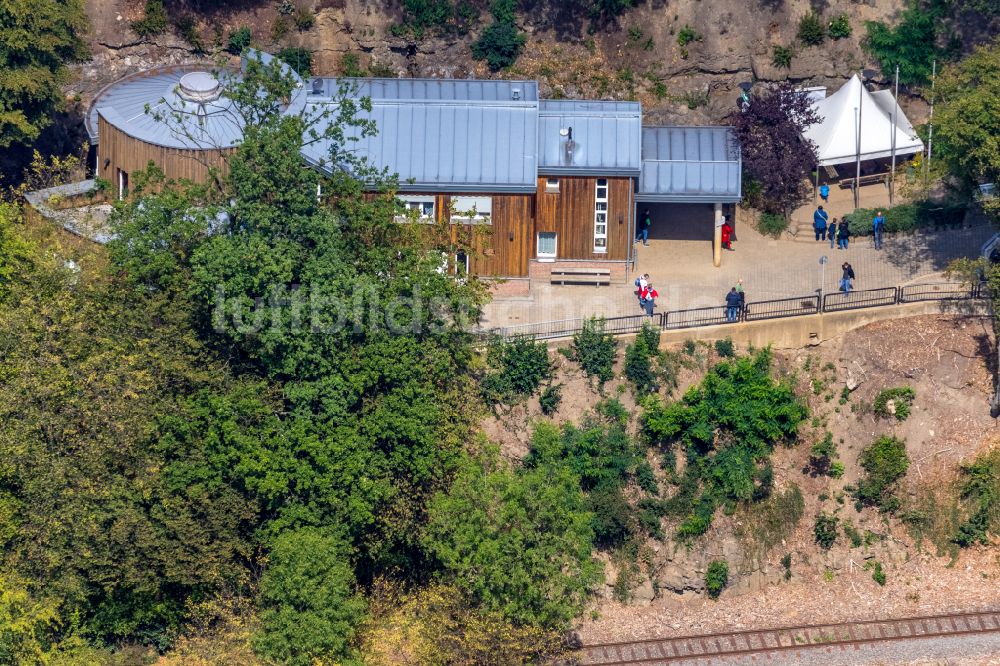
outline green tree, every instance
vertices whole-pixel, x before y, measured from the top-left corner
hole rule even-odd
[[[81,59],[87,52],[79,36],[87,29],[82,0],[0,0],[0,148],[33,142],[42,129],[50,123],[53,112],[61,107],[63,98],[61,87],[67,77],[65,62]]]
[[[486,60],[491,70],[495,71],[512,66],[517,59],[526,41],[526,36],[518,30],[515,23],[516,9],[516,4],[514,0],[494,0],[491,6],[491,11],[494,17],[494,22],[489,25],[472,45],[473,57],[478,60]]]
[[[365,615],[366,602],[356,591],[349,548],[344,540],[328,530],[316,528],[303,528],[284,532],[276,538],[269,552],[267,565],[260,580],[261,632],[256,641],[256,649],[263,656],[291,666],[307,666],[330,659],[339,660],[349,656],[355,628]]]
[[[855,498],[862,504],[878,507],[880,511],[891,513],[900,507],[900,500],[895,494],[896,482],[904,476],[909,466],[909,461],[904,441],[898,438],[884,435],[875,440],[872,444],[865,448],[859,458],[859,462],[866,474],[857,484],[855,490]]]
[[[944,54],[937,46],[939,28],[944,17],[944,3],[912,0],[894,27],[882,21],[866,21],[867,35],[862,42],[863,46],[879,63],[884,73],[894,72],[896,65],[900,68],[899,79],[902,84],[921,84],[929,80],[932,72],[932,63],[935,58],[941,58]]]

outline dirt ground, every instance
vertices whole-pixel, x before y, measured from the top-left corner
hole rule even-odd
[[[773,457],[776,489],[798,484],[806,501],[803,516],[792,536],[759,561],[731,566],[730,585],[715,602],[696,590],[673,591],[661,581],[657,595],[637,594],[629,605],[603,597],[578,631],[583,642],[601,642],[772,626],[939,613],[993,607],[1000,604],[1000,550],[997,546],[965,548],[956,559],[937,555],[931,544],[918,547],[898,517],[887,517],[868,507],[858,512],[845,488],[859,479],[858,454],[875,438],[887,433],[905,439],[911,465],[898,494],[912,498],[921,487],[935,487],[955,478],[961,463],[1000,443],[1000,434],[989,412],[994,341],[988,319],[981,317],[934,315],[871,324],[816,347],[775,354],[777,372],[794,378],[802,394],[807,395],[813,416],[800,430],[799,443],[791,448],[777,448]],[[527,452],[532,420],[542,418],[536,399],[499,419],[491,417],[484,427],[509,458],[520,458]],[[554,419],[558,422],[579,420],[601,396],[573,364],[557,353],[557,382],[564,384],[563,401]],[[813,518],[822,510],[880,536],[870,545],[852,548],[843,531],[832,549],[824,552],[814,543]],[[806,467],[810,447],[828,429],[833,435],[846,471],[841,479],[811,475]],[[870,406],[880,389],[910,385],[916,395],[910,416],[904,421],[875,417]],[[711,530],[694,545],[686,559],[669,556],[671,563],[690,567],[700,552],[726,552],[731,549],[734,518],[718,514]],[[603,395],[618,397],[629,410],[637,411],[631,392],[618,377],[604,387]],[[880,587],[864,567],[868,560],[880,561],[888,582]],[[703,374],[702,369],[685,369],[673,399]],[[788,552],[793,558],[791,580],[783,581],[781,559]],[[710,348],[698,346],[708,366],[716,360]],[[672,544],[649,543],[660,554]],[[614,583],[615,571],[608,567],[608,584]]]

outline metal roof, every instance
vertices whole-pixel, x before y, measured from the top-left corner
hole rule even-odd
[[[538,116],[537,83],[531,81],[405,79],[315,79],[308,86],[307,105],[322,105],[334,103],[334,94],[344,82],[355,86],[351,96],[370,97],[373,111],[359,113],[360,117],[374,121],[378,133],[374,136],[360,138],[349,147],[356,154],[366,158],[371,165],[398,174],[402,192],[535,192],[537,188],[537,154]],[[309,162],[330,172],[328,141],[320,141],[304,147],[303,154]]]
[[[638,176],[641,168],[641,105],[637,102],[555,100],[541,100],[539,111],[539,173],[545,175],[607,175]]]
[[[741,197],[741,158],[738,144],[731,127],[646,127],[642,128],[642,165],[637,201],[690,203],[701,202],[738,202]]]

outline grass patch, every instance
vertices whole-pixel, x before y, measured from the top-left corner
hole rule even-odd
[[[893,417],[899,421],[903,421],[909,416],[912,404],[915,398],[915,393],[910,386],[881,389],[873,401],[872,407],[873,411],[877,416],[885,418]]]
[[[882,513],[894,513],[900,506],[900,500],[895,494],[897,482],[905,475],[910,462],[905,447],[905,442],[899,438],[888,436],[881,436],[862,452],[859,461],[866,474],[853,489],[856,501],[862,505],[877,507]]]

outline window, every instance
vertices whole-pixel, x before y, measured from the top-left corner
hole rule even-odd
[[[554,259],[557,255],[557,234],[553,232],[539,232],[537,235],[537,257],[541,259]]]
[[[607,232],[608,212],[608,183],[607,179],[597,179],[596,183],[595,202],[594,233],[594,253],[606,253],[608,236]]]
[[[489,224],[491,220],[492,206],[492,197],[455,196],[452,200],[454,213],[451,218],[454,221],[461,221],[483,223]]]
[[[455,267],[456,276],[461,277],[467,276],[469,274],[470,266],[469,257],[467,253],[463,251],[458,251],[455,256]]]
[[[546,179],[545,190],[546,193],[560,193],[560,183],[558,178],[553,178],[551,177]]]
[[[129,174],[123,170],[118,169],[118,179],[119,199],[123,200],[127,197],[129,184]]]
[[[435,201],[433,196],[420,197],[412,196],[401,196],[397,197],[402,201],[406,211],[417,211],[417,217],[422,221],[433,221],[435,212]],[[396,219],[402,221],[409,219],[409,216],[401,216]]]

